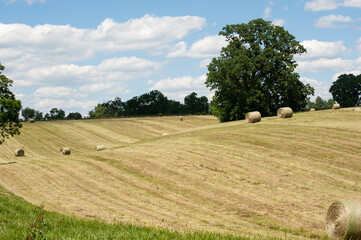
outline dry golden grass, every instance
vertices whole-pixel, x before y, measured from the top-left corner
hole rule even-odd
[[[47,209],[83,217],[96,218],[111,222],[119,221],[179,230],[203,230],[248,235],[284,237],[303,239],[324,237],[325,219],[329,205],[337,199],[361,200],[361,112],[350,109],[295,113],[292,119],[280,119],[276,117],[263,118],[261,122],[251,125],[241,121],[220,124],[215,118],[208,116],[185,116],[182,122],[176,117],[142,118],[100,120],[64,121],[25,123],[21,135],[6,141],[0,148],[0,184],[9,190],[35,204],[45,203]],[[66,145],[73,149],[70,156],[59,156],[59,148]],[[13,151],[17,148],[25,149],[26,156],[20,159],[15,157]],[[103,151],[95,152],[93,147],[102,143],[108,147]],[[164,131],[170,134],[162,137]]]

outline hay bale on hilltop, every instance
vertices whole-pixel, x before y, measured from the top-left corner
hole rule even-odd
[[[28,121],[28,123],[35,123],[35,122],[34,118],[29,118]]]
[[[279,108],[277,112],[277,116],[280,118],[291,118],[293,114],[293,110],[289,107],[281,107],[283,108]]]
[[[64,155],[70,155],[71,151],[69,147],[62,147],[60,150],[61,154]]]
[[[105,146],[103,145],[99,145],[95,147],[96,152],[97,151],[100,151],[105,149]]]
[[[315,108],[311,108],[310,111],[315,111]]]
[[[332,109],[336,110],[334,109],[340,109],[340,104],[336,103],[337,104],[333,104]]]
[[[326,218],[326,231],[329,236],[333,239],[361,239],[361,201],[349,201],[343,200],[341,201],[337,201],[331,204],[328,210]]]
[[[253,123],[261,121],[261,115],[259,111],[254,111],[252,112],[248,112],[245,116],[246,122],[249,123]]]
[[[24,156],[25,154],[24,150],[20,149],[16,149],[15,152],[15,156],[20,157],[20,156]]]

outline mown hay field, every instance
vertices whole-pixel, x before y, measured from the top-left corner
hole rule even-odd
[[[247,124],[244,120],[221,124],[212,116],[185,116],[182,122],[176,117],[132,118],[121,119],[37,122],[32,124],[24,123],[21,135],[7,140],[0,148],[0,184],[10,191],[34,204],[44,203],[46,209],[87,218],[94,218],[110,222],[122,222],[148,226],[155,226],[179,231],[208,231],[248,236],[307,239],[325,238],[325,219],[329,205],[337,199],[361,200],[361,112],[354,109],[341,109],[299,113],[295,113],[292,118],[282,119],[276,117],[262,118],[261,123]],[[25,149],[25,157],[14,157],[14,150],[20,148]],[[60,147],[71,147],[71,155],[60,155]],[[93,148],[98,145],[105,145],[105,150],[98,152]]]

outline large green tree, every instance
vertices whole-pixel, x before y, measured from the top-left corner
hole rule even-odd
[[[0,64],[0,133],[1,131],[0,144],[2,144],[8,136],[12,136],[20,134],[20,130],[19,130],[22,126],[19,120],[19,113],[21,108],[21,104],[20,100],[16,100],[14,95],[9,89],[12,85],[13,81],[7,78],[7,77],[1,73],[6,68]]]
[[[338,77],[338,78],[332,85],[329,90],[329,91],[332,95],[334,100],[338,102],[342,107],[353,107],[357,105],[361,104],[361,75],[356,76],[352,74],[343,74]]]
[[[226,37],[228,45],[221,50],[220,57],[213,59],[209,65],[206,82],[207,87],[215,91],[212,103],[213,113],[218,117],[221,122],[235,120],[243,119],[247,112],[256,110],[261,112],[262,116],[274,115],[279,107],[288,106],[296,111],[306,106],[308,95],[313,94],[314,90],[310,85],[303,84],[299,79],[299,74],[294,72],[297,65],[293,55],[305,53],[306,49],[287,31],[282,27],[273,25],[271,22],[261,19],[257,19],[245,24],[226,25],[219,34]]]
[[[24,109],[23,109],[21,113],[22,113],[22,115],[25,119],[26,120],[30,118],[34,118],[35,114],[35,110],[31,108],[27,107]]]

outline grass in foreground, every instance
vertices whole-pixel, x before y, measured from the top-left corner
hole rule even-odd
[[[92,239],[208,239],[232,239],[245,240],[250,238],[238,236],[226,235],[214,233],[200,233],[202,232],[187,233],[165,230],[165,229],[142,227],[126,224],[108,224],[104,222],[96,220],[86,220],[53,212],[45,211],[40,207],[30,204],[23,199],[9,192],[0,185],[0,239]]]

